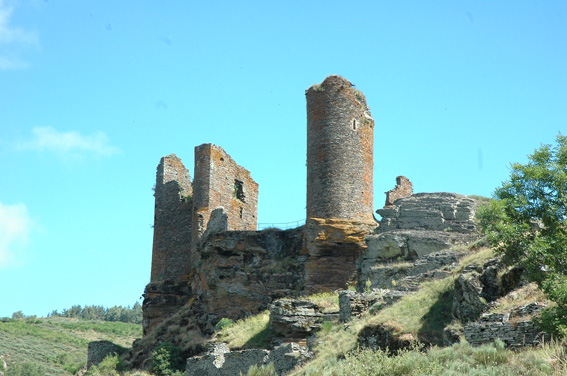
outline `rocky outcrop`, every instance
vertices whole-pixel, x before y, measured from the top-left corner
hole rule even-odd
[[[454,251],[441,251],[426,255],[418,259],[414,262],[396,263],[387,262],[381,263],[372,262],[373,258],[368,257],[370,252],[367,252],[361,260],[360,275],[357,288],[361,291],[368,287],[384,289],[394,289],[406,291],[411,291],[416,289],[420,283],[426,280],[443,278],[449,275],[449,272],[456,266],[459,259],[459,254]]]
[[[397,200],[394,205],[376,211],[382,216],[380,232],[399,229],[405,229],[435,231],[444,231],[461,234],[474,234],[476,231],[475,219],[477,204],[475,199],[465,196],[453,193],[419,193]]]
[[[455,282],[455,288],[452,312],[454,317],[465,323],[477,320],[480,316],[482,312],[488,308],[488,304],[498,299],[501,295],[501,282],[498,276],[499,270],[503,267],[498,258],[494,258],[489,260],[481,266],[472,264],[465,267],[461,274]]]
[[[340,321],[345,322],[350,321],[353,317],[357,317],[370,308],[375,303],[382,300],[383,293],[376,291],[365,293],[361,293],[354,291],[344,290],[339,292]]]
[[[357,260],[367,248],[365,237],[374,231],[378,223],[368,223],[335,219],[328,219],[308,218],[305,227],[305,246],[304,253],[309,254],[309,260],[305,267],[305,291],[309,293],[325,291],[332,291],[345,288],[347,283],[355,278]]]
[[[258,313],[267,309],[272,301],[280,298],[297,296],[303,288],[304,265],[307,259],[301,252],[303,245],[303,233],[302,228],[282,230],[247,231],[230,231],[212,232],[201,238],[198,247],[200,263],[195,264],[189,279],[176,282],[167,280],[148,284],[144,296],[144,339],[135,342],[128,358],[128,364],[139,369],[149,366],[149,357],[155,343],[170,342],[181,348],[187,356],[198,354],[201,350],[202,339],[214,334],[216,323],[223,318],[238,320]],[[214,228],[217,215],[222,226],[222,210],[217,210],[213,217],[211,224]]]
[[[339,317],[341,322],[347,322],[354,318],[358,317],[364,312],[369,310],[373,312],[376,310],[382,309],[394,303],[406,294],[405,292],[387,289],[372,289],[367,292],[359,292],[347,290],[339,291]]]
[[[192,297],[190,286],[188,281],[182,281],[164,280],[157,282],[149,283],[146,287],[144,293],[143,310],[144,314],[142,323],[144,335],[148,334],[162,322],[176,313]]]
[[[374,260],[381,260],[385,261],[395,259],[415,260],[430,253],[449,248],[455,244],[455,239],[450,233],[438,231],[434,232],[414,230],[393,230],[373,235],[369,235],[366,239],[368,249],[364,256],[366,258],[370,258]]]
[[[297,295],[303,286],[303,267],[306,258],[300,254],[302,243],[302,228],[284,231],[274,230],[267,230],[259,232],[235,232],[229,231],[211,234],[202,240],[199,247],[201,261],[192,278],[192,292],[206,308],[209,323],[207,331],[212,333],[215,324],[222,318],[241,319],[265,310],[273,300]]]
[[[312,354],[305,348],[295,343],[290,343],[278,347],[273,350],[260,349],[256,349],[236,351],[230,351],[226,344],[215,345],[208,353],[202,356],[192,357],[187,360],[187,376],[215,376],[219,375],[228,376],[238,376],[242,374],[246,374],[249,368],[254,365],[257,366],[266,365],[273,363],[275,371],[277,375],[283,375],[298,365],[311,358]]]
[[[358,337],[358,344],[362,347],[374,349],[378,349],[391,352],[392,354],[396,354],[399,350],[411,347],[412,344],[416,342],[415,338],[409,334],[405,334],[399,335],[395,334],[394,329],[382,324],[380,324],[373,326],[367,326],[360,331]]]
[[[288,339],[304,339],[320,329],[323,319],[323,313],[320,307],[315,303],[308,301],[289,299],[281,299],[271,304],[269,309],[270,313],[270,327],[272,331],[276,336]]]
[[[467,323],[464,328],[464,334],[465,338],[470,344],[475,345],[492,342],[497,339],[502,340],[507,347],[516,347],[536,345],[550,340],[550,335],[540,330],[531,319],[531,316],[539,314],[546,307],[537,303],[530,303],[530,304],[518,307],[505,313],[497,313],[483,314],[478,322]]]
[[[367,236],[365,240],[367,247],[359,261],[357,290],[362,292],[369,283],[372,288],[382,288],[402,290],[413,290],[425,279],[445,277],[458,260],[458,253],[445,251],[457,245],[466,244],[478,238],[475,220],[477,203],[473,198],[451,193],[420,193],[398,199],[393,203],[376,212],[383,216],[380,225],[373,234]]]
[[[455,288],[452,312],[454,317],[465,323],[476,320],[487,307],[487,301],[481,296],[483,288],[483,286],[480,280],[482,270],[480,266],[473,265],[465,267],[462,273],[455,282]]]

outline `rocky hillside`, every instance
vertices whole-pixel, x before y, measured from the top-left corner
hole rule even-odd
[[[531,320],[548,304],[541,293],[522,279],[522,269],[506,266],[485,247],[476,227],[477,199],[450,193],[413,194],[398,200],[390,206],[378,211],[382,218],[379,226],[364,238],[364,247],[360,246],[356,274],[350,289],[307,297],[301,294],[302,272],[309,256],[297,251],[302,229],[248,234],[244,243],[240,233],[211,234],[204,242],[203,262],[211,269],[204,274],[199,299],[191,299],[173,315],[159,324],[133,348],[128,358],[132,367],[147,367],[152,349],[161,342],[172,342],[188,356],[187,375],[238,375],[251,367],[273,363],[276,373],[321,374],[325,362],[336,362],[358,348],[401,354],[417,346],[452,346],[461,342],[476,345],[498,342],[503,349],[537,345],[549,340],[549,336],[538,329]],[[231,317],[244,318],[267,309],[255,322],[254,328],[247,328],[245,319],[232,327],[244,326],[239,335],[227,334],[228,329],[213,325]],[[207,307],[217,307],[211,311]]]

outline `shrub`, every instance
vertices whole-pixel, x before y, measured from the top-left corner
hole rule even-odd
[[[14,364],[9,367],[6,373],[6,376],[43,376],[46,374],[45,370],[41,367],[37,365],[30,363],[26,362],[19,364]]]
[[[90,368],[84,376],[119,376],[119,372],[125,370],[117,354],[112,355],[108,355],[102,362],[97,365]]]
[[[217,331],[221,331],[224,329],[231,327],[234,323],[232,319],[228,318],[222,318],[215,326],[215,327]]]
[[[170,343],[163,343],[155,349],[152,355],[151,368],[154,373],[158,376],[172,376],[177,374],[177,371],[183,371],[186,367],[186,361],[182,354],[182,352],[180,348]]]

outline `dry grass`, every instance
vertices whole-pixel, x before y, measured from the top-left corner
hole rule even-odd
[[[264,311],[263,313],[241,320],[226,328],[217,333],[214,340],[218,342],[226,342],[228,346],[231,350],[238,349],[258,347],[268,340],[271,334],[269,331],[269,311]]]
[[[315,294],[302,298],[303,299],[311,302],[316,304],[323,309],[323,312],[335,312],[339,310],[339,302],[338,293],[334,292],[326,292],[320,293]]]

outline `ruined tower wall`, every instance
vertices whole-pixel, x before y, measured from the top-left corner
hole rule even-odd
[[[221,147],[211,144],[204,144],[195,148],[195,170],[193,203],[194,207],[193,226],[193,242],[195,243],[204,233],[212,211],[219,207],[223,207],[228,217],[228,224],[227,229],[231,231],[240,230],[257,230],[258,184],[250,177],[250,172],[236,163]]]
[[[190,270],[191,217],[192,207],[191,199],[192,189],[189,172],[178,157],[174,153],[161,158],[156,174],[155,197],[154,232],[152,256],[151,282],[155,282],[168,279],[173,280],[182,280],[187,278]]]
[[[392,206],[396,200],[407,197],[412,195],[413,191],[413,186],[407,177],[403,176],[396,176],[396,187],[393,189],[386,192],[386,198],[384,207]]]
[[[373,222],[373,141],[374,121],[371,116],[364,95],[353,87],[352,83],[336,74],[326,78],[321,84],[312,86],[306,91],[307,107],[307,218],[332,218],[365,222]]]

